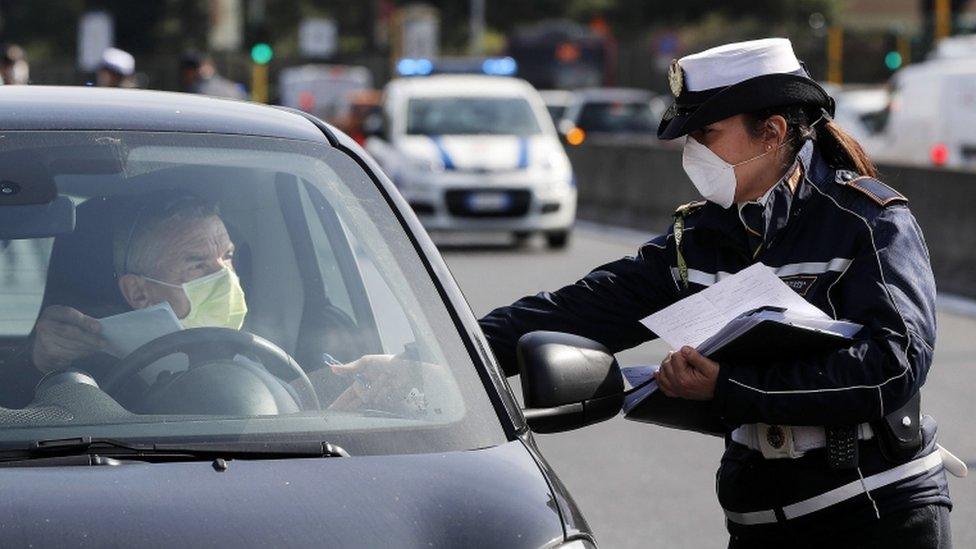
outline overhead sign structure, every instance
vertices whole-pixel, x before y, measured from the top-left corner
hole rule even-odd
[[[77,62],[80,69],[89,72],[96,71],[100,63],[102,55],[106,49],[114,45],[114,20],[110,14],[104,11],[91,11],[83,14],[79,20],[78,35],[78,55]]]
[[[235,51],[240,49],[243,39],[243,13],[241,0],[210,0],[210,19],[211,23],[208,34],[208,42],[211,50],[218,51]]]
[[[338,26],[334,20],[327,18],[307,18],[302,21],[299,28],[299,49],[301,54],[306,57],[317,58],[328,58],[334,56],[338,49]]]
[[[421,5],[411,5],[398,10],[395,16],[395,26],[396,38],[391,52],[394,57],[394,61],[401,58],[420,58],[433,59],[439,56],[439,38],[440,16],[438,10],[429,6]]]

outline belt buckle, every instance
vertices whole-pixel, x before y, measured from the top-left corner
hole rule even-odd
[[[804,454],[796,450],[792,428],[790,426],[774,425],[759,423],[757,426],[757,436],[760,450],[765,459],[782,459],[787,458],[791,459],[800,457]]]

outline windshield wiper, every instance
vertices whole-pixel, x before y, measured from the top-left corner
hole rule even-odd
[[[98,455],[116,458],[155,461],[217,459],[273,459],[335,457],[350,457],[349,453],[340,446],[326,442],[310,441],[217,443],[134,443],[111,438],[73,437],[74,438],[38,440],[21,447],[0,449],[0,462],[26,460],[59,456],[88,455]]]

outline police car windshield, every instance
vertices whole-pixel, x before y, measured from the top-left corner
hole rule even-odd
[[[369,175],[352,158],[323,144],[257,137],[141,132],[8,132],[0,149],[0,180],[20,185],[19,198],[0,197],[0,448],[25,441],[88,437],[170,444],[192,441],[224,444],[327,440],[359,455],[471,449],[504,441],[501,424],[449,311],[409,237]]]
[[[446,97],[442,98],[414,98],[409,100],[407,106],[407,135],[442,135],[532,135],[540,133],[541,129],[532,108],[525,99],[518,97]]]

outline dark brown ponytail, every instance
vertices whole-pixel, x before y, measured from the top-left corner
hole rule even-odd
[[[816,126],[816,140],[820,153],[829,164],[834,167],[853,171],[861,175],[878,178],[878,172],[874,164],[857,141],[839,126],[833,119],[827,118]]]

